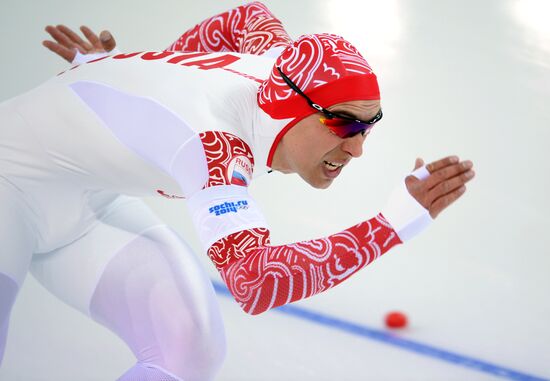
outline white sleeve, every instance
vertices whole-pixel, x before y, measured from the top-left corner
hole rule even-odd
[[[397,186],[391,194],[386,207],[382,210],[382,214],[397,233],[402,242],[409,240],[427,228],[433,220],[427,210],[412,197],[408,191],[404,180]],[[426,167],[421,167],[410,174],[421,180],[426,179],[430,174]]]
[[[267,222],[254,201],[248,193],[248,188],[242,186],[232,185],[223,185],[206,188],[196,193],[188,199],[188,205],[193,221],[204,249],[207,250],[217,241],[229,235],[243,230],[247,230],[255,228],[268,228]]]

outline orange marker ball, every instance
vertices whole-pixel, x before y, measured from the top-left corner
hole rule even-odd
[[[408,322],[407,316],[404,313],[395,311],[394,312],[390,312],[386,315],[385,319],[385,323],[388,328],[394,329],[398,329],[406,327]]]

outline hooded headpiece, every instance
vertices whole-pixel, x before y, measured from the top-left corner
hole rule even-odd
[[[355,100],[375,100],[380,99],[379,89],[376,76],[367,62],[354,46],[340,36],[329,34],[315,34],[302,36],[286,48],[277,59],[269,77],[261,86],[258,93],[258,103],[262,110],[275,119],[292,119],[277,135],[268,156],[268,165],[270,165],[276,146],[284,134],[299,121],[317,111],[308,105],[305,99],[290,88],[285,82],[276,67],[278,67],[314,102],[326,108],[338,103]]]

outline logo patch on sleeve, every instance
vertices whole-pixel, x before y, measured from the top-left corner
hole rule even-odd
[[[244,156],[235,156],[231,161],[228,167],[227,172],[227,177],[233,185],[245,186],[249,186],[252,176],[252,166],[251,162],[248,157]]]
[[[248,202],[245,200],[239,200],[241,201],[229,202],[225,202],[214,206],[209,208],[209,213],[217,216],[229,213],[236,213],[240,210],[248,209]]]

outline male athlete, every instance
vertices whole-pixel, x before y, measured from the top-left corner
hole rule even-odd
[[[90,44],[64,28],[47,28],[56,41],[44,44],[71,61],[75,58],[74,46],[81,48],[78,64],[27,93],[0,104],[0,241],[4,244],[0,258],[0,360],[5,346],[10,311],[28,270],[52,293],[114,332],[126,342],[136,356],[138,362],[118,379],[122,381],[154,380],[185,381],[213,379],[223,360],[225,348],[222,320],[209,280],[184,241],[153,214],[138,197],[157,195],[175,199],[186,198],[201,242],[235,299],[246,313],[255,314],[316,294],[337,285],[392,248],[419,233],[433,218],[465,192],[465,183],[473,177],[472,163],[451,156],[426,165],[418,159],[413,174],[400,184],[380,214],[328,237],[279,246],[270,246],[268,226],[247,189],[252,179],[271,170],[299,174],[309,185],[325,189],[338,177],[350,160],[361,155],[364,141],[382,115],[377,79],[367,61],[346,39],[330,34],[305,35],[292,42],[279,22],[262,3],[254,2],[210,18],[184,34],[165,51],[119,53],[88,58],[87,52],[104,48],[92,31],[84,29]]]

